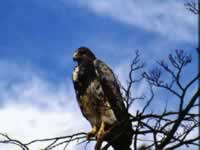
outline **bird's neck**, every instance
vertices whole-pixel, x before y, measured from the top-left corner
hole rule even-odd
[[[80,63],[79,66],[80,72],[79,76],[80,74],[82,81],[80,82],[88,82],[88,80],[90,80],[95,76],[95,72],[94,65],[90,63],[86,62],[88,63],[85,62],[84,63]]]

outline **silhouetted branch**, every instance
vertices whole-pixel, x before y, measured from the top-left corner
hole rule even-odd
[[[49,142],[51,143],[46,146],[47,147],[42,148],[42,150],[50,150],[55,148],[59,146],[64,144],[66,145],[64,149],[66,149],[67,146],[70,142],[77,141],[81,139],[86,139],[86,133],[82,133],[84,132],[81,133],[77,133],[72,135],[62,136],[55,137],[51,138],[37,139],[31,141],[26,143],[22,143],[21,141],[10,138],[8,135],[0,133],[0,135],[6,140],[0,140],[0,143],[12,144],[16,145],[22,149],[23,150],[29,150],[29,146],[36,143],[42,142],[44,143]]]
[[[170,68],[167,63],[163,61],[159,61],[158,63],[161,68],[156,68],[147,73],[146,71],[143,75],[144,77],[152,86],[154,86],[158,88],[162,88],[168,91],[179,99],[179,108],[173,112],[168,112],[166,108],[162,114],[148,114],[140,115],[138,119],[136,115],[135,120],[139,120],[143,127],[143,130],[141,130],[136,134],[152,134],[155,142],[146,147],[150,148],[154,146],[157,150],[163,149],[169,145],[174,145],[174,147],[179,147],[183,145],[197,145],[192,142],[191,143],[188,141],[193,141],[186,138],[191,131],[198,128],[198,114],[190,114],[190,110],[195,107],[195,104],[200,94],[199,88],[192,96],[191,99],[186,99],[186,96],[189,91],[188,90],[193,84],[197,82],[200,77],[199,74],[188,82],[185,86],[182,84],[180,79],[183,68],[188,65],[192,61],[191,56],[187,54],[182,50],[176,50],[174,55],[170,54],[169,57],[169,61],[173,68]],[[171,76],[172,80],[168,83],[161,79],[162,73],[161,69]],[[185,125],[185,122],[189,122],[194,124],[193,126],[189,126]],[[181,133],[177,130],[181,128],[185,131]],[[154,120],[154,123],[150,124],[149,121]],[[179,87],[179,92],[177,91],[177,87]],[[194,140],[198,141],[195,137]],[[159,134],[160,138],[157,138]],[[145,106],[147,106],[148,102],[147,103]],[[184,108],[184,104],[186,104]]]
[[[194,14],[197,15],[199,14],[198,2],[195,2],[195,0],[191,0],[187,2],[186,1],[185,5],[188,10]]]
[[[135,52],[135,56],[132,61],[130,65],[130,70],[128,76],[127,86],[126,88],[124,87],[120,84],[121,88],[124,93],[125,97],[124,95],[124,102],[125,100],[127,110],[128,110],[135,100],[141,99],[145,99],[144,98],[143,96],[139,97],[132,97],[131,91],[133,86],[133,84],[140,82],[143,78],[144,77],[137,78],[139,79],[134,79],[133,77],[133,73],[135,73],[137,71],[142,70],[140,69],[144,68],[144,63],[140,63],[140,55],[138,50],[136,51]]]
[[[189,135],[196,131],[199,126],[198,113],[192,109],[198,107],[198,98],[200,95],[200,89],[195,86],[200,78],[200,74],[195,75],[187,81],[182,82],[183,70],[185,68],[191,63],[192,59],[190,55],[181,50],[176,50],[174,54],[170,54],[168,58],[168,62],[162,61],[157,61],[158,67],[154,68],[148,72],[144,72],[137,80],[133,75],[144,67],[144,63],[140,63],[140,56],[138,51],[136,51],[135,56],[130,65],[130,70],[128,76],[127,87],[120,85],[121,89],[123,93],[127,111],[129,111],[131,107],[136,101],[139,103],[143,100],[142,107],[134,115],[129,112],[130,120],[126,120],[115,124],[108,130],[105,133],[100,139],[87,139],[86,133],[79,133],[71,135],[42,139],[38,139],[25,143],[12,138],[5,134],[0,134],[3,139],[0,142],[4,144],[13,144],[19,147],[23,150],[29,150],[30,145],[41,142],[42,143],[48,143],[48,145],[42,148],[45,150],[49,150],[57,148],[59,146],[63,145],[65,150],[67,148],[68,144],[74,141],[83,140],[79,143],[87,143],[91,141],[96,141],[95,150],[107,150],[120,135],[125,133],[124,128],[127,124],[127,121],[131,121],[133,129],[133,146],[134,150],[148,150],[152,149],[159,150],[164,149],[168,150],[182,147],[183,146],[200,146],[197,142],[200,137],[198,136],[193,136],[189,139]],[[174,101],[176,101],[176,109],[172,110],[168,110],[167,105],[164,106],[161,111],[156,113],[149,110],[150,108],[156,110],[159,105],[151,106],[152,102],[162,101],[163,96],[168,97]],[[147,97],[143,95],[141,96],[133,97],[131,92],[134,86],[139,83],[143,78],[149,86],[148,88],[150,95]],[[158,90],[163,89],[166,93],[158,98],[156,96],[155,88]],[[171,78],[163,79],[163,75],[171,76],[169,77]],[[139,146],[139,142],[143,141],[145,145]],[[146,140],[144,137],[151,137]],[[191,86],[193,90],[191,93]],[[102,144],[106,141],[105,145]]]

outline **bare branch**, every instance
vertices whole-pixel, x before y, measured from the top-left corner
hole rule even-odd
[[[195,0],[192,0],[188,1],[186,4],[185,2],[186,9],[187,9],[194,14],[197,15],[199,14],[198,2],[193,1]]]
[[[200,77],[199,73],[188,81],[186,84],[181,82],[183,71],[182,71],[192,60],[191,56],[181,50],[176,50],[174,54],[170,54],[168,58],[169,62],[168,63],[161,61],[157,62],[160,68],[155,68],[148,72],[144,72],[138,80],[132,75],[144,67],[144,63],[140,63],[139,54],[136,50],[136,54],[130,65],[130,68],[127,85],[126,87],[120,86],[124,94],[124,102],[128,113],[130,107],[136,102],[145,101],[145,103],[142,103],[142,108],[138,110],[136,114],[129,113],[130,121],[126,117],[123,122],[118,122],[106,131],[104,135],[99,139],[87,139],[87,134],[83,132],[75,134],[64,136],[42,139],[36,139],[26,143],[20,141],[12,138],[5,134],[0,134],[1,138],[0,143],[7,144],[12,144],[17,146],[23,150],[29,150],[30,145],[41,142],[42,143],[48,143],[47,146],[43,147],[43,150],[50,150],[58,147],[59,146],[63,146],[63,150],[65,150],[70,143],[74,141],[79,141],[79,144],[84,143],[88,144],[91,141],[96,141],[95,150],[106,150],[113,145],[113,144],[125,131],[128,122],[132,122],[133,132],[129,135],[133,136],[133,144],[134,150],[141,149],[148,150],[152,149],[159,150],[164,149],[168,150],[191,145],[200,146],[197,142],[200,137],[198,136],[189,138],[189,135],[199,127],[198,112],[191,110],[198,106],[197,100],[200,95],[200,89],[197,88],[192,96],[187,96],[191,94],[189,89],[196,83]],[[161,98],[157,99],[153,87],[161,88],[170,93],[174,99],[178,100],[177,108],[174,110],[169,110],[166,104],[161,112],[157,113],[148,111],[152,102],[161,101]],[[139,83],[144,78],[149,87],[150,96],[146,97],[144,95],[136,97],[133,97],[131,92],[135,83]],[[171,80],[167,81],[163,78],[163,74],[169,75]],[[145,146],[139,147],[138,141],[143,141]],[[142,138],[147,135],[151,137],[151,139]],[[155,109],[160,106],[155,104]],[[104,142],[108,142],[104,146],[103,145]],[[168,92],[165,96],[169,94]]]

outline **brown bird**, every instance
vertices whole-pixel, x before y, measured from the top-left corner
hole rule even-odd
[[[105,63],[97,59],[95,55],[91,51],[91,50],[85,47],[79,47],[75,52],[73,56],[73,60],[77,62],[77,66],[75,66],[72,76],[72,78],[76,94],[77,100],[83,115],[90,123],[93,129],[88,133],[88,138],[95,136],[97,140],[101,138],[105,133],[107,131],[117,123],[125,122],[122,128],[117,131],[119,135],[115,137],[112,134],[111,138],[108,138],[107,141],[112,141],[111,144],[115,150],[130,150],[130,146],[132,142],[132,138],[133,132],[131,123],[129,120],[129,116],[124,104],[119,85],[113,72]]]

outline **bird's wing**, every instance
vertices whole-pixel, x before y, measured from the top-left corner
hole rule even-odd
[[[99,81],[100,81],[101,84],[105,95],[107,97],[112,109],[113,109],[114,113],[118,120],[119,121],[123,119],[125,119],[125,113],[127,114],[123,100],[120,90],[120,88],[115,76],[111,69],[103,62],[99,60],[95,60],[94,63],[95,71]]]

